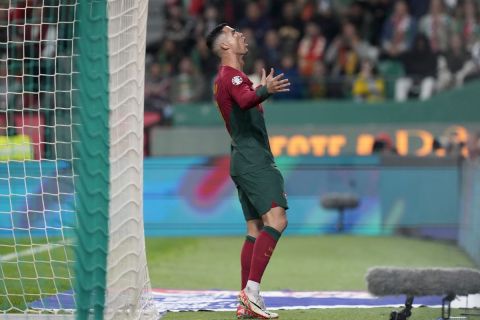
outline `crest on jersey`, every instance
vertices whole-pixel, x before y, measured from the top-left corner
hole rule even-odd
[[[238,76],[234,76],[232,79],[232,84],[237,86],[241,84],[243,81],[243,80],[240,76],[236,75]]]

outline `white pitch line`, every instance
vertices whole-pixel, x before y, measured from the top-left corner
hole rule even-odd
[[[18,252],[16,252],[0,256],[0,262],[6,262],[14,260],[18,260],[18,258],[23,256],[32,255],[50,250],[51,249],[55,249],[65,245],[69,245],[73,242],[69,240],[65,240],[67,241],[62,241],[57,243],[35,246],[35,248],[31,248]]]

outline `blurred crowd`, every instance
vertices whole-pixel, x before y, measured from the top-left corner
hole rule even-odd
[[[75,4],[61,4],[57,1],[47,5],[41,0],[20,0],[10,2],[0,1],[0,111],[11,110],[45,109],[62,108],[67,109],[71,107],[71,86],[73,39],[75,16]],[[0,123],[2,123],[2,118],[0,113]]]
[[[343,99],[373,103],[391,99],[402,101],[412,98],[427,99],[437,92],[461,86],[467,81],[480,77],[480,0],[201,0],[150,0],[147,36],[147,55],[145,97],[145,125],[147,129],[159,123],[172,124],[174,106],[182,103],[212,102],[212,83],[218,67],[218,59],[208,51],[205,38],[212,28],[221,22],[226,22],[244,34],[249,44],[249,52],[246,56],[244,70],[255,84],[259,83],[261,69],[273,67],[277,73],[283,72],[292,84],[291,92],[274,95],[273,99]],[[20,0],[13,2],[0,2],[0,136],[20,132],[27,116],[38,117],[48,126],[71,121],[75,10],[76,3],[54,1],[48,6],[41,0]],[[467,147],[472,158],[480,159],[480,132],[476,132],[468,142],[463,135],[449,134],[436,138],[433,147],[447,154],[455,154]],[[372,152],[396,153],[390,136],[380,132],[376,138]],[[55,141],[59,128],[55,132],[46,130],[47,141]]]
[[[410,98],[427,99],[437,92],[460,86],[466,81],[480,77],[480,0],[222,0],[150,0],[149,5],[145,101],[147,111],[160,113],[165,124],[171,121],[174,104],[212,101],[211,87],[218,65],[217,59],[207,49],[205,37],[214,26],[221,22],[227,22],[245,35],[249,44],[249,52],[245,58],[244,72],[257,84],[261,69],[273,67],[277,72],[283,72],[292,84],[291,91],[273,96],[276,100],[297,99],[348,99],[356,101],[377,102],[392,99],[404,101]],[[61,5],[43,6],[43,0],[20,0],[13,6],[0,3],[0,110],[6,109],[7,104],[17,108],[69,103],[69,97],[62,97],[60,91],[70,92],[68,77],[72,63],[70,59],[72,47],[74,5]]]
[[[276,95],[274,99],[352,99],[356,101],[378,102],[389,98],[404,101],[410,98],[427,99],[437,92],[460,86],[466,81],[480,76],[480,20],[478,0],[290,0],[283,1],[266,0],[166,0],[150,2],[147,61],[146,109],[163,111],[167,120],[172,111],[172,104],[211,101],[211,85],[217,69],[218,61],[207,49],[205,38],[209,31],[220,22],[226,22],[244,34],[249,44],[249,52],[245,58],[244,72],[255,82],[259,82],[260,69],[273,67],[278,72],[283,72],[292,84],[290,92]]]

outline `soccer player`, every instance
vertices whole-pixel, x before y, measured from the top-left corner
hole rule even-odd
[[[250,80],[242,71],[244,63],[243,57],[249,51],[244,35],[226,24],[220,24],[213,29],[207,38],[207,44],[211,51],[222,60],[214,85],[214,96],[231,138],[231,151],[230,174],[237,188],[239,198],[246,221],[247,235],[241,251],[241,288],[237,310],[237,318],[252,318],[269,319],[278,318],[278,314],[267,311],[260,293],[260,282],[277,242],[287,225],[286,209],[288,208],[283,178],[276,166],[270,147],[263,114],[262,102],[275,93],[289,91],[289,80],[283,78],[283,73],[275,76],[272,68],[267,76],[266,71],[262,69],[261,84],[254,89]]]

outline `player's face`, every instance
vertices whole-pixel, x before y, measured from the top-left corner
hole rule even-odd
[[[230,47],[235,54],[246,54],[248,51],[248,45],[246,42],[245,36],[243,34],[228,26],[226,26],[224,30],[224,31],[226,35],[227,42],[229,43]]]

